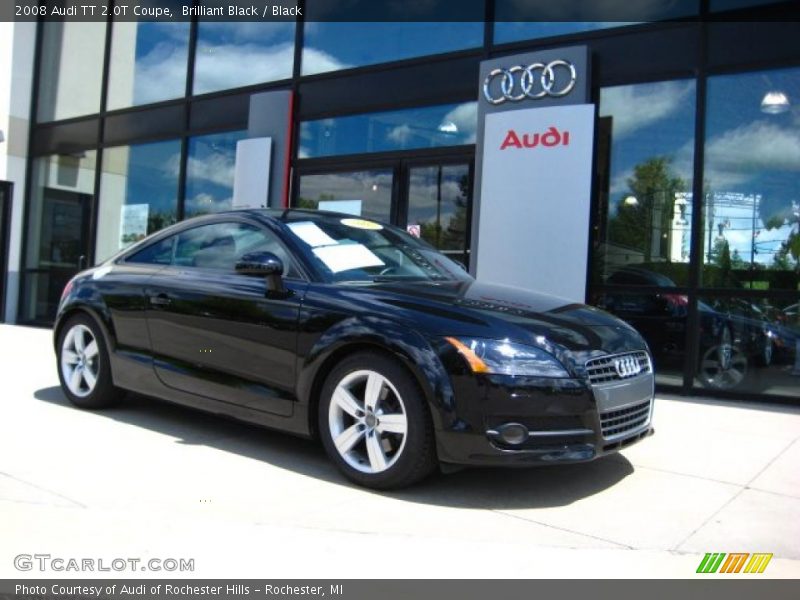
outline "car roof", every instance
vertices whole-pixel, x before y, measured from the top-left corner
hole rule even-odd
[[[317,219],[322,218],[331,218],[335,219],[348,218],[355,218],[382,223],[380,220],[351,214],[331,211],[313,209],[297,208],[247,208],[215,213],[216,216],[243,214],[248,214],[256,216],[265,217],[284,222],[293,221],[299,218],[306,218],[313,217]]]

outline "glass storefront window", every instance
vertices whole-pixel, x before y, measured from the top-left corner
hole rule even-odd
[[[107,103],[107,109],[112,110],[177,98],[185,95],[190,23],[186,22],[175,23],[115,21],[113,25]]]
[[[642,285],[668,287],[687,284],[690,258],[695,99],[695,83],[692,79],[603,88],[600,99],[597,154],[600,190],[593,248],[592,280],[596,284],[619,285]]]
[[[389,169],[375,169],[377,170],[342,172],[304,175],[300,177],[297,199],[293,205],[297,208],[327,210],[352,214],[385,222],[390,221],[393,177],[393,171]]]
[[[333,118],[302,122],[300,128],[300,142],[299,157],[304,158],[423,148],[462,145],[475,143],[477,123],[477,102],[461,103]]]
[[[797,117],[800,100],[800,69],[792,68],[712,77],[708,79],[703,212],[704,225],[702,285],[709,287],[800,290],[800,122]]]
[[[97,153],[92,150],[40,158],[34,161],[31,195],[27,219],[27,238],[23,278],[23,296],[21,314],[23,320],[34,321],[48,321],[53,319],[63,287],[72,276],[88,264],[89,217],[94,195],[94,187]]]
[[[560,0],[556,2],[549,0],[495,0],[494,42],[498,44],[570,34],[631,25],[643,22],[677,18],[697,14],[699,10],[699,0],[684,0],[680,2],[669,0],[657,0],[650,2],[633,3],[629,2],[589,2],[582,0]]]
[[[411,234],[421,238],[452,257],[465,263],[466,238],[470,191],[469,166],[465,164],[413,167],[409,169],[408,196],[408,213],[406,227]]]
[[[63,22],[47,21],[43,23],[37,116],[39,123],[72,118],[99,112],[100,108],[106,28],[106,23],[77,22],[69,21]],[[77,0],[66,5],[79,5]]]
[[[177,201],[181,145],[179,139],[163,142],[105,149],[103,153],[100,193],[98,211],[95,260],[101,262],[123,248],[164,227],[177,221]]]
[[[195,63],[194,93],[199,94],[285,79],[293,76],[295,24],[287,22],[259,23],[242,22],[199,22]]]
[[[247,137],[247,131],[236,131],[193,137],[189,139],[186,185],[185,190],[185,218],[228,210],[232,207],[236,149],[237,142]]]
[[[798,316],[797,303],[789,304],[790,300],[706,296],[699,301],[700,324],[699,345],[699,361],[695,384],[705,389],[800,397],[800,322]]]
[[[363,22],[305,22],[304,45],[302,53],[302,75],[308,75],[405,59],[479,47],[483,44],[483,32],[484,26],[482,22],[371,22],[367,28]],[[476,2],[466,1],[458,10],[469,11]],[[482,18],[474,9],[477,17],[476,21]]]
[[[494,24],[494,42],[498,44],[570,34],[587,32],[596,30],[629,25],[634,23],[618,22],[575,21],[557,22],[550,22],[546,21],[534,22],[517,21],[515,22],[499,21]]]

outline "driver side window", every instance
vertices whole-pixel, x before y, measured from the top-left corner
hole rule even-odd
[[[280,258],[284,265],[284,276],[291,278],[301,278],[291,257],[273,233],[248,224],[235,222],[209,224],[189,229],[142,250],[129,258],[128,262],[153,262],[182,267],[193,267],[234,272],[236,263],[246,254],[252,252],[271,252]]]

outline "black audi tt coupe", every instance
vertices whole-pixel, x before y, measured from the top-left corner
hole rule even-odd
[[[392,226],[352,216],[314,211],[265,209],[234,211],[190,219],[155,233],[99,265],[76,275],[63,290],[54,332],[59,377],[66,396],[80,408],[101,408],[113,404],[128,390],[307,437],[319,437],[328,455],[345,476],[361,485],[383,489],[402,487],[421,480],[440,465],[528,465],[587,461],[619,449],[652,433],[654,374],[646,342],[631,326],[599,309],[524,290],[475,281],[461,267],[420,240]]]

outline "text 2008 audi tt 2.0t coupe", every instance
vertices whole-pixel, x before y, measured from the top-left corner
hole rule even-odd
[[[195,218],[164,229],[72,279],[63,292],[54,332],[59,376],[65,395],[81,408],[110,406],[125,389],[305,436],[319,437],[333,462],[348,478],[362,485],[383,489],[410,485],[432,472],[439,465],[525,465],[588,461],[650,435],[654,380],[650,355],[642,337],[623,321],[592,307],[513,288],[490,285],[474,280],[458,265],[401,229],[341,214],[295,210],[243,210]]]

